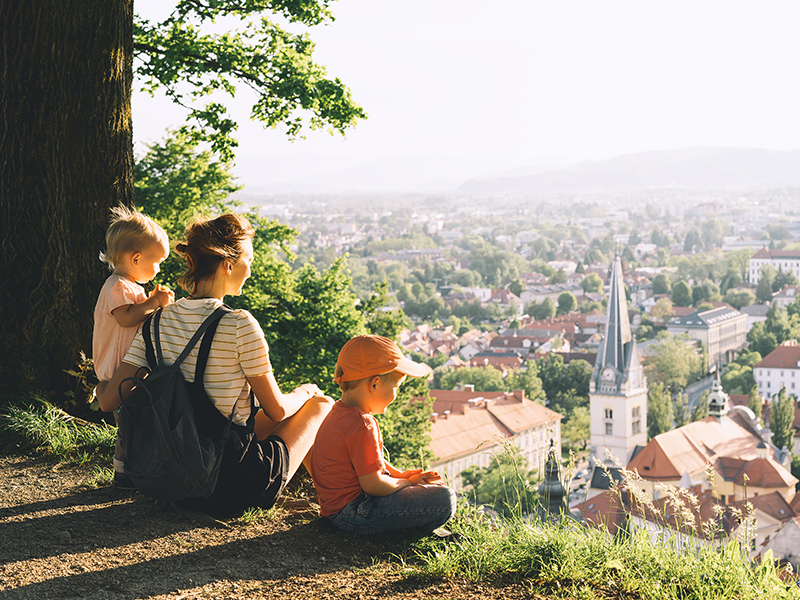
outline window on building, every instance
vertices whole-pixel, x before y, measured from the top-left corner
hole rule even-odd
[[[633,434],[637,434],[641,432],[641,420],[637,420],[632,422],[632,432]]]
[[[632,410],[632,416],[634,419],[640,417],[640,406],[634,406]]]
[[[607,408],[604,410],[605,418],[608,419],[612,419],[613,417],[613,410],[609,408]]]
[[[613,433],[613,424],[611,423],[606,423],[605,426],[605,434],[608,435],[612,435]]]
[[[768,381],[767,384],[767,388],[770,388],[771,386],[771,382]]]

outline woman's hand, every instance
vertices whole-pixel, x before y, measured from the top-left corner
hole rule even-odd
[[[310,383],[306,383],[299,386],[292,391],[295,392],[299,392],[308,394],[308,400],[316,396],[324,396],[324,394],[320,388],[315,384]]]

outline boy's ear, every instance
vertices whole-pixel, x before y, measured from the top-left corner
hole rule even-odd
[[[133,252],[131,256],[131,263],[134,265],[138,265],[139,260],[141,256],[141,253],[137,252]]]

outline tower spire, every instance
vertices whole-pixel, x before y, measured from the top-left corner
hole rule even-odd
[[[612,266],[605,335],[600,347],[590,383],[590,409],[592,454],[601,462],[610,463],[616,456],[625,466],[637,447],[646,445],[647,401],[646,380],[636,347],[636,343],[631,331],[623,280],[621,260],[618,252]]]
[[[612,269],[610,290],[608,303],[606,328],[602,351],[602,366],[612,366],[619,372],[623,372],[625,366],[624,345],[632,340],[631,332],[620,257],[616,254]]]

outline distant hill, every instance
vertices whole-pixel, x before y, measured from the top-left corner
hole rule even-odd
[[[472,179],[459,186],[458,191],[464,193],[500,193],[576,191],[631,190],[659,187],[712,188],[737,188],[750,189],[768,187],[800,185],[800,150],[787,152],[745,148],[734,149],[705,147],[692,147],[677,150],[644,152],[624,155],[603,161],[587,161],[568,167],[520,177],[506,177],[490,176]]]
[[[375,192],[423,192],[454,191],[462,182],[479,174],[492,173],[497,176],[526,175],[535,172],[534,167],[509,172],[509,165],[501,161],[471,160],[441,155],[395,158],[357,159],[342,157],[328,157],[308,155],[287,156],[238,157],[234,173],[245,184],[247,192],[274,193],[338,193],[346,191]]]

